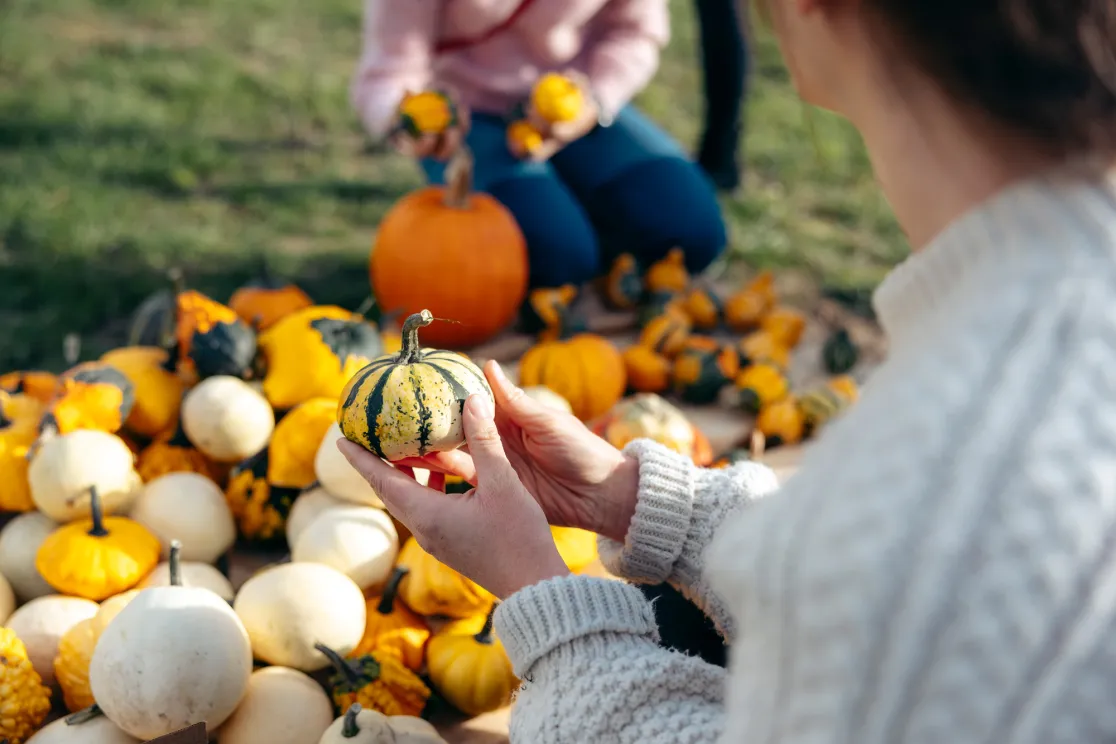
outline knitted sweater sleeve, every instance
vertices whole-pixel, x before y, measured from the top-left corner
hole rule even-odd
[[[772,470],[758,463],[746,462],[721,470],[696,468],[689,459],[645,438],[631,443],[623,451],[640,462],[638,502],[624,544],[601,537],[598,544],[603,564],[613,574],[637,583],[670,583],[710,618],[726,641],[732,642],[735,625],[722,600],[710,588],[703,574],[705,549],[712,540],[715,530],[739,509],[777,489],[779,481]]]
[[[569,575],[548,580],[516,592],[497,608],[494,619],[496,632],[523,683],[511,712],[510,731],[512,743],[551,744],[606,742],[650,744],[709,743],[717,741],[723,727],[724,670],[698,659],[657,646],[657,629],[650,604],[637,588],[616,580]]]

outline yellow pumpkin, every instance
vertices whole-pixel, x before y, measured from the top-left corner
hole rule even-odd
[[[551,526],[552,536],[559,553],[571,572],[579,573],[598,559],[597,534],[577,528],[555,526]]]
[[[769,271],[764,271],[738,291],[729,296],[724,305],[724,318],[728,326],[733,330],[739,332],[749,331],[757,327],[765,315],[774,307],[776,300],[774,285],[774,275]]]
[[[740,358],[735,350],[710,337],[692,336],[674,360],[672,372],[672,384],[675,392],[685,401],[697,404],[705,404],[715,401],[722,388],[734,380],[740,368]]]
[[[678,294],[683,292],[688,288],[691,278],[685,266],[684,253],[680,248],[672,248],[664,258],[652,264],[648,269],[643,280],[649,293],[666,292]]]
[[[417,672],[422,668],[426,645],[432,632],[423,618],[416,614],[397,598],[400,583],[407,574],[406,567],[396,567],[388,581],[381,595],[368,600],[366,607],[366,626],[362,639],[348,656],[359,657],[369,653],[375,653],[381,657],[389,657],[397,659],[410,669]]]
[[[642,329],[638,345],[652,349],[656,353],[669,359],[673,358],[677,353],[681,351],[690,335],[692,328],[692,324],[688,316],[679,311],[668,311],[649,321]]]
[[[495,596],[424,551],[414,538],[409,538],[403,546],[397,559],[397,565],[407,571],[399,586],[398,596],[412,611],[425,616],[443,616],[459,618],[471,617],[486,612],[495,601]]]
[[[48,403],[53,396],[58,381],[54,374],[43,371],[17,371],[0,374],[0,391],[13,395],[18,394],[24,394],[43,403]]]
[[[649,347],[637,344],[629,347],[622,354],[625,366],[628,387],[636,392],[659,393],[665,391],[670,385],[672,365],[669,359]]]
[[[114,366],[104,362],[86,362],[75,366],[59,377],[54,393],[44,412],[40,426],[42,435],[67,434],[80,429],[90,429],[111,433],[119,432],[135,404],[135,386],[125,374]]]
[[[94,618],[88,618],[77,623],[64,633],[59,642],[58,653],[53,663],[55,678],[61,688],[65,705],[69,711],[76,712],[92,706],[95,702],[89,684],[89,666],[99,635],[98,626]]]
[[[789,382],[779,367],[764,362],[745,367],[735,378],[734,385],[737,391],[739,405],[749,413],[756,414],[763,408],[777,402],[789,394]]]
[[[430,696],[430,690],[422,679],[396,659],[373,652],[351,659],[347,659],[319,642],[314,648],[327,657],[334,670],[328,685],[334,705],[340,710],[347,710],[354,704],[359,704],[364,708],[377,711],[389,716],[398,715],[417,716],[421,714]]]
[[[276,410],[285,410],[316,397],[338,398],[347,381],[360,369],[383,352],[378,328],[360,315],[336,306],[312,306],[285,316],[259,336],[259,345],[266,369],[263,381],[263,394]]]
[[[643,297],[644,290],[643,281],[636,259],[631,254],[625,253],[615,259],[608,273],[603,280],[603,295],[608,305],[614,308],[624,310],[630,310],[635,308]]]
[[[611,342],[600,336],[592,334],[579,334],[568,340],[539,343],[527,351],[521,359],[519,370],[520,384],[524,386],[544,385],[552,389],[568,401],[575,415],[584,422],[606,413],[623,395],[626,385],[625,365],[621,354]]]
[[[509,705],[513,693],[519,684],[504,647],[492,632],[493,607],[486,616],[463,619],[447,625],[431,638],[427,654],[428,673],[432,683],[445,699],[462,712],[474,716]]]
[[[516,158],[523,158],[534,154],[544,143],[544,136],[536,127],[526,120],[520,119],[509,124],[506,131],[506,140],[508,149]]]
[[[577,82],[562,74],[550,72],[543,75],[537,80],[531,92],[530,101],[536,113],[549,123],[569,122],[575,120],[581,113],[585,104],[584,94]]]
[[[264,541],[284,538],[286,522],[295,500],[302,493],[302,488],[279,486],[270,479],[271,459],[274,453],[270,446],[235,466],[230,472],[225,492],[225,497],[237,526],[237,533],[247,540]],[[306,485],[313,483],[313,473],[311,479]]]
[[[28,452],[38,437],[38,425],[44,409],[42,402],[25,394],[11,394],[0,390],[0,511],[25,512],[36,508],[31,496],[28,478]]]
[[[278,421],[269,444],[267,479],[273,486],[304,489],[316,480],[314,463],[317,451],[327,431],[336,420],[338,404],[337,398],[312,398],[297,405]]]
[[[340,428],[345,437],[388,461],[455,449],[464,443],[462,416],[464,402],[471,394],[482,394],[494,401],[493,394],[482,372],[465,356],[457,352],[420,348],[418,330],[434,321],[431,312],[424,310],[408,317],[403,327],[403,347],[399,354],[381,356],[353,375],[341,393],[337,414]]]
[[[146,483],[169,473],[178,472],[195,472],[217,482],[221,482],[224,474],[220,467],[191,444],[179,422],[172,435],[159,437],[141,450],[137,458],[136,469],[142,480]]]
[[[760,330],[767,333],[778,343],[786,349],[792,349],[796,347],[802,336],[806,326],[806,319],[803,314],[790,308],[776,307],[763,316],[760,322]]]
[[[160,540],[142,525],[126,517],[104,516],[100,497],[95,487],[90,487],[91,519],[72,522],[59,528],[48,536],[39,547],[35,562],[36,568],[48,583],[63,594],[99,601],[132,588],[157,565],[161,551]]]
[[[761,409],[756,418],[754,428],[765,437],[765,447],[775,447],[781,445],[791,445],[801,441],[805,433],[805,420],[796,398],[791,394],[778,401]]]
[[[768,332],[760,330],[752,333],[741,339],[737,345],[737,350],[741,366],[762,363],[768,363],[784,369],[788,368],[790,360],[790,350]]]
[[[398,108],[400,128],[411,136],[416,137],[426,134],[440,134],[458,123],[457,109],[452,100],[444,92],[436,90],[428,90],[415,93],[407,92],[401,101]]]
[[[11,628],[0,627],[0,688],[4,695],[0,698],[0,741],[6,741],[10,744],[25,744],[31,736],[43,723],[51,709],[50,697],[51,693],[31,664],[25,645]]]
[[[129,430],[146,437],[154,437],[163,432],[170,430],[176,422],[185,385],[182,379],[174,372],[174,361],[166,350],[156,347],[135,347],[118,348],[101,356],[101,361],[116,368],[128,378],[134,387],[135,401],[125,423]]]

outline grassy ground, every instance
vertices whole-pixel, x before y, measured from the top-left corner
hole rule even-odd
[[[298,278],[321,301],[356,306],[367,292],[366,259],[377,221],[396,198],[420,183],[415,166],[397,156],[369,150],[347,102],[347,88],[358,47],[361,0],[162,0],[6,0],[0,4],[0,331],[0,368],[58,363],[64,334],[82,333],[89,355],[119,338],[122,318],[147,294],[162,285],[169,266],[183,266],[191,285],[224,299],[267,255],[276,268]],[[747,183],[739,196],[724,200],[732,231],[732,258],[750,266],[794,269],[817,281],[872,284],[901,256],[905,245],[872,181],[859,141],[845,124],[817,113],[812,145],[804,108],[791,90],[771,39],[760,38],[747,137]],[[641,98],[647,110],[685,143],[696,142],[701,114],[699,69],[690,3],[673,1],[675,36],[656,82]]]

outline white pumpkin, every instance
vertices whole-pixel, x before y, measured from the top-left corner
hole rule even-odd
[[[539,385],[537,386],[530,386],[522,388],[525,394],[543,404],[555,410],[561,411],[572,414],[572,407],[568,400],[547,386]]]
[[[53,685],[55,678],[53,664],[61,637],[78,622],[94,617],[99,609],[95,602],[81,598],[58,595],[49,595],[34,599],[14,611],[5,623],[25,644],[29,658],[35,670],[42,677],[44,684]]]
[[[162,736],[203,720],[212,733],[234,712],[246,692],[252,669],[252,651],[247,632],[230,605],[208,589],[173,585],[146,589],[139,592],[107,626],[98,641],[89,668],[90,690],[106,716],[127,733],[145,741]],[[172,584],[177,584],[178,544],[173,545],[171,555]]]
[[[153,479],[144,486],[130,514],[131,518],[142,524],[161,540],[164,558],[168,555],[171,541],[176,539],[182,543],[182,561],[212,563],[231,548],[236,538],[236,524],[223,492],[210,478],[194,472],[173,472]]]
[[[91,486],[97,486],[105,514],[124,513],[129,509],[142,482],[134,467],[134,455],[125,442],[115,435],[95,430],[77,430],[64,435],[46,438],[29,464],[28,475],[31,496],[37,508],[56,522],[67,522],[88,517],[92,511],[88,496]]]
[[[19,602],[26,602],[36,598],[57,593],[40,574],[35,564],[36,555],[42,543],[59,525],[40,511],[31,511],[15,516],[0,532],[0,573],[8,580]]]
[[[12,613],[16,606],[16,600],[14,591],[5,577],[0,572],[0,625],[2,625]]]
[[[285,528],[288,545],[293,545],[301,531],[315,518],[326,510],[335,507],[348,505],[352,503],[331,496],[324,488],[318,486],[306,491],[295,498],[286,521]]]
[[[352,466],[337,447],[336,443],[339,438],[343,438],[339,425],[334,423],[327,431],[318,449],[315,460],[315,474],[322,488],[335,498],[362,505],[383,508],[383,503],[371,486]]]
[[[314,646],[319,642],[345,655],[360,642],[365,627],[366,607],[363,592],[348,576],[324,564],[291,562],[268,568],[250,577],[238,591],[233,606],[248,632],[256,658],[271,664],[312,672],[328,666],[329,662]]]
[[[325,510],[310,522],[301,532],[291,548],[291,561],[320,563],[330,566],[347,575],[364,591],[387,581],[399,549],[399,538],[394,524],[386,512],[372,507],[349,505]]]
[[[181,409],[181,423],[186,436],[197,449],[217,462],[235,463],[254,455],[267,445],[275,425],[274,411],[262,394],[240,379],[229,376],[215,376],[203,380],[185,394]]]
[[[139,740],[125,733],[107,718],[102,715],[71,724],[67,722],[69,717],[56,720],[40,730],[27,740],[27,744],[138,744]]]
[[[377,711],[365,709],[358,703],[354,703],[342,716],[336,719],[318,740],[318,744],[426,744],[446,744],[434,726],[423,719],[411,716],[387,716]]]
[[[203,588],[212,591],[230,603],[236,594],[230,581],[215,567],[207,563],[182,561],[179,568],[182,586]],[[158,564],[152,572],[139,583],[139,589],[170,585],[169,563],[165,561]]]
[[[333,705],[320,684],[302,672],[286,667],[272,666],[255,671],[250,679],[247,693],[234,713],[217,732],[217,744],[305,744],[316,742],[333,721]]]

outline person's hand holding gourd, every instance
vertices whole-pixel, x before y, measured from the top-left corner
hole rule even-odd
[[[388,138],[394,148],[402,154],[420,159],[431,158],[443,161],[447,160],[460,148],[469,129],[471,120],[469,110],[452,92],[427,90],[416,93],[406,92],[400,103]]]
[[[560,73],[549,73],[539,78],[527,100],[523,119],[510,125],[508,141],[509,148],[516,157],[541,161],[547,160],[567,145],[586,135],[596,127],[600,120],[600,111],[589,80],[584,74],[573,70],[567,70]]]

